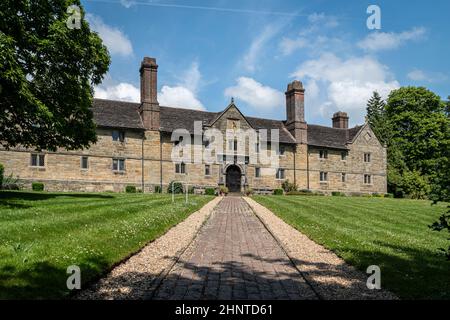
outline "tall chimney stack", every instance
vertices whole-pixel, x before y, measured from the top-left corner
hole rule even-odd
[[[157,72],[158,66],[155,58],[144,57],[140,69],[141,102],[140,111],[142,119],[143,119],[144,127],[149,130],[159,130],[160,126],[160,109],[159,104],[157,100]]]
[[[348,122],[349,118],[347,114],[347,113],[339,111],[339,112],[334,113],[332,120],[333,129],[334,128],[348,129]]]
[[[304,90],[302,82],[295,80],[289,84],[288,83],[287,90],[285,93],[286,97],[286,114],[287,118],[286,125],[287,128],[297,141],[297,143],[307,144],[307,125],[305,121],[304,112]]]

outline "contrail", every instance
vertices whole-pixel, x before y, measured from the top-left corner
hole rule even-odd
[[[219,7],[201,6],[185,5],[177,4],[171,4],[159,3],[136,1],[133,0],[128,2],[131,5],[141,5],[159,7],[189,9],[207,10],[214,11],[226,12],[239,13],[252,14],[273,15],[293,17],[298,16],[308,16],[308,14],[304,14],[284,12],[270,11],[253,10],[230,8]],[[106,0],[84,0],[90,2],[96,2],[109,3],[123,5],[120,1]]]

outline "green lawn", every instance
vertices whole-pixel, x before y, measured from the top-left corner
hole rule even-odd
[[[191,213],[200,208],[214,197],[206,196],[190,196],[190,205],[185,205],[183,196],[177,196],[176,203],[172,205],[170,195],[132,194],[116,194],[66,193],[0,192],[0,299],[23,298],[60,298],[69,295],[66,285],[66,268],[71,265],[78,265],[81,269],[81,277],[83,283],[97,278],[115,264],[138,250],[150,241],[165,233],[170,227],[182,221]]]
[[[389,289],[402,298],[423,299],[450,299],[450,263],[438,252],[437,248],[448,248],[447,233],[431,231],[427,226],[436,220],[445,208],[444,204],[432,206],[430,201],[380,198],[346,197],[288,196],[253,196],[254,199],[271,210],[286,222],[305,234],[313,240],[332,250],[349,263],[364,271],[370,265],[380,265],[382,287]]]

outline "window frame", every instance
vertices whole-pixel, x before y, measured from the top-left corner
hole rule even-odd
[[[341,151],[341,161],[347,161],[348,155],[348,151]]]
[[[211,165],[209,164],[205,164],[205,176],[211,176]]]
[[[364,155],[364,163],[370,163],[371,161],[371,153],[369,152],[365,152]]]
[[[322,150],[319,150],[319,159],[321,160],[328,159],[328,150],[324,149],[320,149]]]
[[[261,176],[261,167],[255,167],[255,178],[260,178]]]
[[[125,172],[126,170],[126,165],[125,160],[127,159],[121,158],[112,158],[112,171],[115,172]],[[114,163],[117,162],[117,166],[116,170],[114,167],[115,167]],[[123,164],[121,167],[121,163]]]
[[[39,168],[45,168],[45,163],[46,163],[45,159],[45,155],[46,154],[33,152],[34,153],[30,153],[30,167]],[[35,157],[36,163],[37,164],[33,164],[33,157]]]
[[[372,185],[372,175],[370,174],[364,174],[363,180],[365,185]]]
[[[89,168],[89,157],[87,156],[81,156],[80,159],[80,169],[83,170],[88,170]],[[83,166],[83,160],[86,159],[86,167]]]
[[[279,180],[284,180],[286,179],[285,172],[285,168],[278,168],[276,172],[276,179]]]
[[[117,142],[125,143],[125,131],[123,130],[112,130],[111,137],[112,135],[112,141]],[[117,132],[117,137],[116,135]]]
[[[324,171],[320,171],[319,174],[319,179],[320,183],[328,183],[328,172]]]
[[[183,162],[177,162],[179,163],[175,163],[175,174],[186,174],[186,164]]]
[[[342,172],[341,175],[341,181],[342,183],[346,183],[347,181],[346,173],[344,172]]]

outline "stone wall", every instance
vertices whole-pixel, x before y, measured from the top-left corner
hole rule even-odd
[[[341,160],[341,154],[342,150],[313,147],[308,147],[309,161],[309,189],[316,190],[327,192],[336,191],[340,191],[348,193],[354,192],[369,193],[387,193],[386,176],[386,150],[379,142],[370,128],[366,126],[349,146],[348,154],[346,160]],[[319,159],[319,150],[328,150],[328,159]],[[328,182],[320,182],[320,171],[328,173]],[[364,174],[371,174],[371,184],[364,184]],[[364,153],[370,153],[371,162],[364,162]],[[342,183],[341,178],[342,173],[346,173],[346,181]]]
[[[177,174],[171,156],[173,145],[170,134],[151,131],[144,132],[127,130],[124,143],[112,141],[111,130],[98,129],[98,142],[86,150],[70,151],[62,149],[55,153],[45,151],[45,165],[43,168],[30,166],[30,150],[17,148],[13,151],[0,150],[0,161],[5,167],[5,175],[12,173],[23,181],[28,188],[32,181],[43,181],[47,191],[124,191],[126,185],[134,185],[141,189],[144,181],[144,191],[151,192],[158,185],[162,184],[164,192],[171,180],[181,181],[195,187],[217,187],[224,178],[226,163],[211,163],[211,175],[205,175],[205,163],[186,163],[186,174]],[[283,145],[285,152],[279,159],[279,167],[285,169],[285,179],[296,183],[299,189],[312,189],[328,193],[332,191],[353,192],[382,193],[386,192],[386,150],[380,144],[371,130],[367,125],[349,146],[347,160],[341,160],[341,150],[328,148],[328,159],[319,159],[320,148],[301,144],[295,145]],[[271,189],[280,188],[284,180],[276,179],[275,170],[268,165],[249,164],[242,166],[245,171],[249,187],[255,189]],[[228,114],[216,122],[216,127],[225,131],[229,125],[226,118],[240,119],[240,129],[247,129],[248,125],[237,110],[230,108]],[[112,171],[112,158],[125,158],[126,171],[121,172]],[[81,156],[88,156],[89,166],[87,170],[81,168]],[[320,171],[328,172],[328,181],[322,183],[318,180]],[[370,174],[372,179],[370,184],[364,184],[364,174]],[[371,159],[369,163],[364,162],[364,153],[371,153]],[[255,167],[261,167],[261,177],[255,177]],[[341,181],[341,173],[346,173],[346,182]]]

